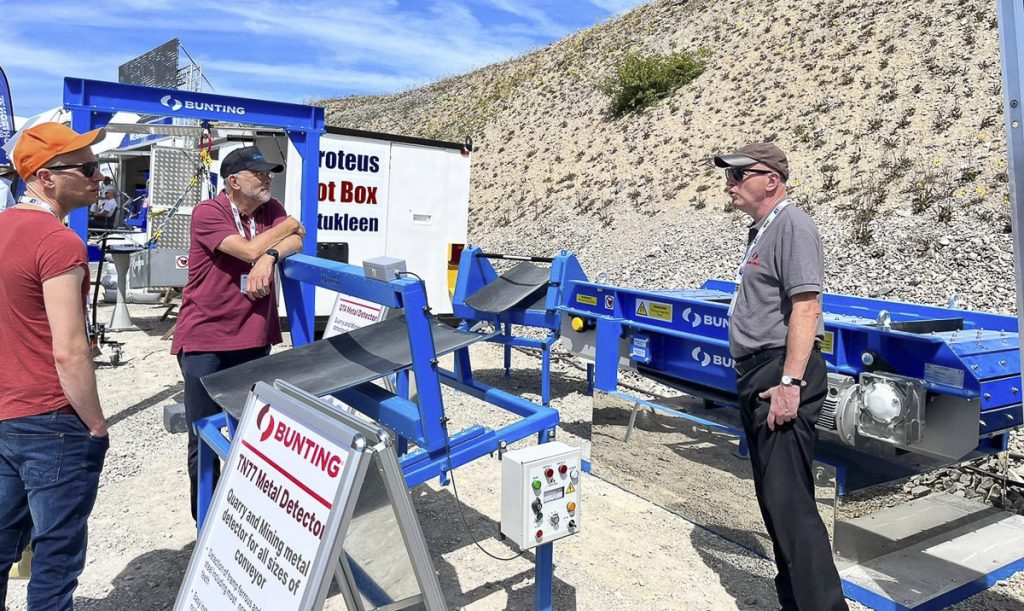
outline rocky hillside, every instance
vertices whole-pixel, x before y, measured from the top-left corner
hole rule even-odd
[[[728,209],[723,177],[708,161],[712,155],[750,141],[774,140],[791,154],[791,191],[817,221],[825,240],[829,290],[943,305],[954,294],[962,306],[1008,312],[1015,310],[996,6],[989,0],[948,0],[841,2],[837,0],[656,0],[623,16],[575,34],[531,54],[397,95],[324,100],[329,124],[461,141],[470,134],[478,147],[473,156],[470,239],[492,250],[540,255],[567,248],[578,253],[590,277],[605,270],[613,283],[652,288],[696,287],[708,277],[732,278],[742,253],[745,217]],[[704,49],[708,68],[699,78],[642,113],[613,118],[600,85],[626,51],[652,56]]]

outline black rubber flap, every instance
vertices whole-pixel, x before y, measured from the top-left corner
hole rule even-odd
[[[205,376],[201,380],[212,399],[235,418],[240,418],[250,389],[256,382],[261,381],[271,384],[278,379],[284,380],[312,394],[320,396],[379,378],[412,365],[405,315],[268,356]],[[469,345],[489,336],[457,330],[432,319],[432,332],[436,354],[441,355]]]
[[[548,268],[541,268],[529,262],[521,262],[509,271],[499,277],[493,282],[483,287],[465,300],[465,304],[481,312],[498,314],[507,311],[525,301],[545,287],[549,280],[550,272]]]

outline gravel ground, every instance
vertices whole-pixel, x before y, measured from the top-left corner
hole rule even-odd
[[[125,345],[124,363],[114,368],[102,363],[109,353],[98,358],[101,399],[110,422],[112,442],[91,524],[88,559],[76,597],[77,609],[101,611],[167,609],[172,605],[196,538],[187,506],[188,491],[185,470],[185,435],[168,435],[162,428],[162,407],[181,400],[181,382],[177,366],[160,336],[170,323],[158,321],[161,307],[134,305],[130,309],[141,330],[115,334]],[[555,607],[561,609],[775,609],[770,562],[639,497],[595,477],[585,477],[583,487],[585,519],[581,534],[555,544]],[[451,488],[431,482],[411,491],[450,608],[476,609],[530,609],[533,604],[533,558],[530,552],[509,563],[486,558],[472,543],[474,537],[492,553],[511,557],[513,549],[495,538],[500,514],[500,468],[497,460],[486,457],[457,470],[455,476],[469,529],[462,525]],[[591,399],[584,395],[583,372],[562,360],[553,363],[553,404],[561,411],[560,439],[569,443],[589,430]],[[471,349],[477,378],[538,400],[540,363],[532,357],[515,352],[513,377],[505,380],[500,369],[501,350],[496,346],[479,345]],[[1018,609],[1024,604],[1024,574],[1019,574],[952,608],[966,610]],[[507,417],[472,398],[445,390],[446,404],[455,431],[471,423],[499,426]],[[9,610],[23,611],[26,581],[13,581],[8,598]],[[339,597],[328,600],[328,609],[342,609]],[[101,321],[110,315],[110,306],[101,307]]]

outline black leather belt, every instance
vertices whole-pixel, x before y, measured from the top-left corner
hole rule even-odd
[[[734,367],[738,374],[742,376],[763,364],[779,357],[785,354],[785,348],[769,348],[738,358],[734,360]]]
[[[735,359],[734,360],[734,368],[741,377],[750,371],[761,365],[785,354],[785,348],[769,348]],[[816,341],[811,351],[820,351],[820,343]]]

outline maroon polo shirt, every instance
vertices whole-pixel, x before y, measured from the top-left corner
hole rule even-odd
[[[250,273],[250,264],[216,249],[226,237],[239,234],[227,195],[221,194],[214,199],[203,201],[192,210],[191,241],[188,264],[188,279],[182,295],[182,301],[171,349],[172,355],[184,352],[216,352],[258,348],[280,343],[282,338],[272,277],[271,291],[267,296],[253,301],[247,298],[240,288],[241,275]],[[253,213],[257,235],[282,222],[288,216],[283,206],[277,199],[271,199]],[[242,228],[246,239],[253,239],[249,232],[249,217],[241,214]]]

